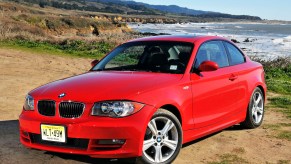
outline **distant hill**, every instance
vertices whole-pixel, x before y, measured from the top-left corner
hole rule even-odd
[[[201,18],[216,20],[222,18],[253,20],[261,20],[261,18],[256,16],[242,15],[234,15],[228,14],[209,11],[204,11],[191,9],[174,5],[166,6],[168,5],[153,5],[139,2],[124,0],[10,0],[12,1],[20,3],[38,4],[41,7],[51,6],[52,7],[70,10],[77,10],[98,12],[111,13],[127,15],[145,15],[168,16],[174,16],[172,15],[180,16],[184,16],[188,17],[192,19],[203,19]]]
[[[211,13],[211,12],[199,10],[195,10],[184,7],[182,7],[175,5],[168,5],[170,6],[162,5],[150,5],[146,4],[147,7],[155,9],[166,12],[179,14],[190,15],[198,15]]]
[[[185,15],[192,16],[207,18],[227,18],[238,19],[257,20],[262,20],[261,18],[257,16],[241,15],[234,15],[223,13],[216,12],[210,11],[206,11],[190,9],[185,7],[181,7],[176,5],[153,5],[145,3],[137,2],[136,2],[132,0],[88,0],[90,1],[94,1],[106,3],[110,3],[128,6],[130,8],[134,6],[136,7],[138,6],[142,6],[148,8],[157,10],[163,12],[168,13]]]
[[[88,0],[91,1],[107,3],[112,3],[121,5],[125,5],[129,7],[133,7],[142,6],[148,8],[157,10],[168,13],[182,14],[185,15],[197,15],[211,13],[211,12],[199,10],[190,9],[185,7],[181,7],[176,5],[168,5],[170,6],[164,5],[153,5],[145,3],[137,2],[136,2],[132,0]]]

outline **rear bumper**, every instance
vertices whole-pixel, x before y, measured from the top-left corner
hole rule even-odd
[[[145,132],[148,122],[155,111],[155,108],[150,106],[145,106],[143,109],[133,115],[123,118],[112,118],[89,116],[85,119],[65,119],[55,118],[57,119],[41,116],[35,111],[23,111],[19,118],[20,130],[20,142],[27,147],[48,151],[55,152],[74,154],[86,155],[97,158],[125,158],[141,156],[142,154],[142,145]],[[66,126],[67,131],[67,137],[72,140],[69,145],[59,145],[49,142],[43,143],[36,140],[35,136],[40,137],[40,125],[41,123]],[[97,141],[104,140],[111,140],[114,139],[120,139],[125,140],[125,144],[107,145],[100,145]],[[82,140],[82,146],[78,147],[79,143],[74,143],[75,141],[79,141]]]

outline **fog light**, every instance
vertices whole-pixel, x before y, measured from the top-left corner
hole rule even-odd
[[[109,145],[124,144],[125,142],[125,140],[123,139],[107,139],[103,140],[99,140],[98,143],[99,144],[105,145]]]
[[[116,144],[124,144],[125,142],[125,140],[121,139],[113,139],[112,142]]]

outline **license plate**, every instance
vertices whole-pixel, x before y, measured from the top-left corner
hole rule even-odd
[[[49,141],[58,142],[62,142],[62,143],[66,142],[66,131],[64,126],[51,125],[41,124],[41,136],[42,140]]]

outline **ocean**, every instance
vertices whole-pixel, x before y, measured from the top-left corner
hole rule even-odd
[[[254,56],[262,58],[269,60],[275,59],[279,57],[291,57],[291,24],[273,24],[251,23],[196,23],[174,24],[142,24],[130,23],[129,26],[134,30],[141,32],[162,33],[166,33],[172,35],[210,35],[221,36],[230,39],[234,39],[238,41],[237,45],[249,56]]]

